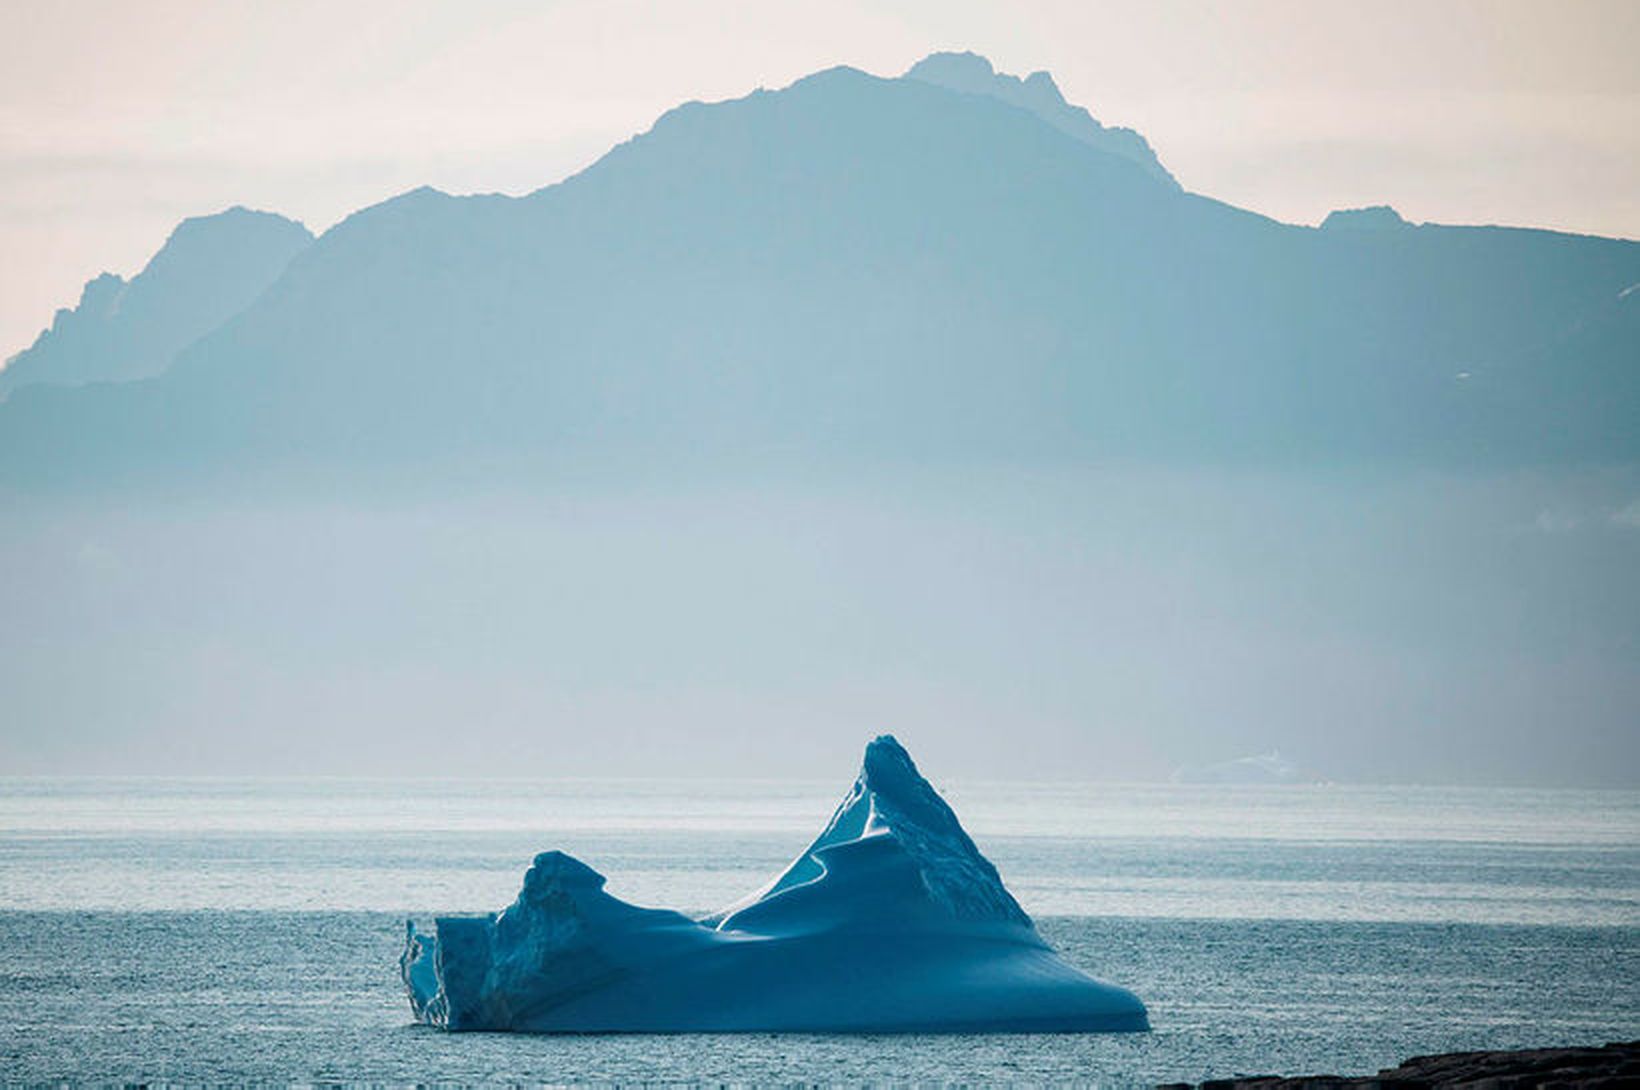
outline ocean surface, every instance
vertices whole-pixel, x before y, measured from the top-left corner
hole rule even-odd
[[[939,784],[956,811],[1049,939],[1094,976],[1134,989],[1149,1005],[1154,1032],[1136,1035],[827,1037],[802,1035],[537,1037],[445,1034],[412,1025],[395,969],[406,915],[495,910],[510,901],[534,852],[562,847],[608,875],[610,892],[643,903],[704,912],[728,903],[774,874],[822,827],[846,784],[833,782],[0,779],[0,1076],[6,1081],[738,1082],[1069,1081],[1129,1085],[1257,1073],[1371,1073],[1415,1053],[1640,1039],[1640,793],[1424,788]]]

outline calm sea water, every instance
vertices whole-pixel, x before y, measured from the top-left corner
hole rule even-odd
[[[441,1034],[410,1025],[395,966],[404,915],[496,909],[511,899],[530,856],[548,846],[568,849],[608,875],[611,892],[641,902],[704,911],[733,900],[780,868],[823,824],[839,794],[837,783],[602,781],[490,782],[0,779],[0,1068],[8,1080],[563,1081],[1097,1081],[1126,1085],[1260,1072],[1370,1072],[1416,1053],[1640,1038],[1640,793],[1501,790],[945,784],[946,794],[1016,895],[1073,962],[1140,993],[1152,1010],[1153,1034],[1116,1036],[815,1037],[790,1035],[534,1037]]]

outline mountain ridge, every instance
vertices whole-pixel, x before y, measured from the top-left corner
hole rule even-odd
[[[314,239],[303,225],[286,217],[237,205],[218,213],[186,218],[176,226],[153,257],[130,281],[107,271],[87,282],[76,307],[59,309],[50,326],[0,370],[0,397],[28,383],[74,384],[127,381],[161,374],[178,352],[253,302]]]
[[[94,480],[114,465],[259,464],[300,454],[320,465],[420,457],[522,464],[571,457],[651,459],[707,449],[732,462],[788,451],[911,458],[1389,459],[1479,466],[1557,460],[1632,461],[1640,452],[1620,421],[1640,400],[1640,378],[1567,355],[1534,357],[1640,277],[1640,244],[1519,229],[1438,227],[1358,232],[1287,225],[1178,188],[1003,98],[835,66],[775,91],[677,107],[579,173],[520,197],[447,195],[424,186],[353,213],[306,248],[252,304],[179,352],[170,371],[141,389],[29,397],[0,411],[0,452],[13,479],[63,472]]]
[[[1145,137],[1129,128],[1103,126],[1085,107],[1068,104],[1049,72],[1039,69],[1022,78],[996,71],[988,59],[971,51],[932,53],[908,69],[903,78],[920,80],[961,92],[987,95],[1020,107],[1079,140],[1132,161],[1173,189],[1182,189],[1176,178],[1163,166]]]

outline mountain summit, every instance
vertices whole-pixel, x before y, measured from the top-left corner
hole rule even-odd
[[[1106,127],[1092,117],[1086,108],[1067,103],[1050,73],[1039,69],[1023,79],[996,71],[988,59],[972,52],[937,52],[923,59],[906,72],[904,78],[918,80],[963,93],[989,96],[1025,109],[1070,136],[1100,150],[1129,159],[1172,188],[1181,188],[1175,178],[1164,168],[1146,139],[1133,129]]]
[[[130,281],[106,272],[87,283],[76,308],[58,310],[51,327],[0,371],[0,397],[21,386],[36,383],[74,385],[145,378],[163,372],[178,351],[240,311],[258,297],[313,240],[302,224],[278,215],[235,206],[221,213],[184,219],[143,270]]]

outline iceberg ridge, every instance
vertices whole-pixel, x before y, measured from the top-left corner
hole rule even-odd
[[[1144,1005],[1130,992],[1097,981],[1062,960],[1045,942],[946,804],[892,736],[868,744],[861,772],[821,835],[771,883],[722,912],[698,921],[679,912],[633,906],[605,892],[602,874],[557,850],[536,855],[516,900],[500,913],[474,917],[439,917],[430,936],[408,923],[401,972],[416,1020],[447,1029],[559,1032],[807,1031],[811,1032],[1128,1031],[1149,1029]]]

